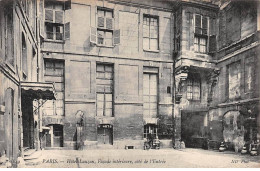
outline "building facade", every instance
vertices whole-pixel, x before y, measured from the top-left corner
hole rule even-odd
[[[87,1],[79,0],[1,0],[0,5],[0,112],[0,156],[6,156],[15,163],[16,158],[23,155],[26,149],[60,148],[64,149],[123,148],[143,148],[145,138],[151,136],[160,138],[162,148],[179,148],[182,141],[189,147],[197,148],[218,149],[220,142],[225,141],[229,148],[238,151],[248,142],[259,140],[259,57],[258,53],[259,47],[259,1],[183,0],[179,1],[167,0],[163,1],[151,0],[143,1],[131,0],[91,0]]]
[[[0,157],[7,157],[11,163],[15,166],[17,157],[23,156],[23,150],[30,148],[40,149],[39,132],[39,121],[40,121],[38,109],[35,105],[38,105],[38,101],[41,99],[49,99],[53,97],[52,89],[53,85],[48,83],[42,83],[42,78],[40,77],[42,70],[39,66],[42,62],[38,55],[39,51],[39,42],[37,17],[38,13],[37,10],[38,3],[35,1],[11,1],[0,1],[0,83],[0,150]]]
[[[187,147],[193,147],[217,149],[222,141],[226,143],[229,149],[240,151],[244,145],[250,142],[259,140],[259,76],[258,72],[259,56],[257,52],[259,47],[258,37],[259,19],[259,2],[255,1],[246,2],[238,1],[217,2],[218,6],[208,3],[200,4],[200,2],[183,1],[177,8],[176,13],[176,32],[175,36],[176,44],[176,60],[175,71],[176,89],[174,111],[175,125],[175,146],[179,147],[180,141],[184,141]]]
[[[173,16],[170,7],[159,2],[147,2],[143,4],[131,2],[109,1],[80,1],[43,1],[44,10],[41,17],[43,26],[41,52],[45,69],[44,78],[46,82],[55,82],[56,100],[49,100],[43,107],[43,126],[51,128],[43,138],[45,147],[63,147],[75,149],[82,148],[123,148],[130,146],[137,148],[143,148],[144,138],[151,134],[160,138],[164,147],[171,147],[173,125],[172,118],[173,60],[172,56],[173,40]]]

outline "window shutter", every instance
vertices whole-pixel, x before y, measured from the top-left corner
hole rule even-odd
[[[209,35],[216,35],[216,19],[212,18],[210,18],[209,21]]]
[[[113,29],[113,19],[111,18],[106,18],[106,29]]]
[[[207,35],[208,21],[207,17],[204,17],[203,15],[202,22],[202,33],[203,35]]]
[[[63,11],[55,11],[55,23],[63,24]]]
[[[216,35],[211,35],[209,38],[209,53],[213,53],[216,52]]]
[[[105,21],[104,17],[98,17],[98,27],[104,27],[105,25],[104,21]]]
[[[188,23],[189,33],[189,39],[188,43],[189,41],[188,49],[191,49],[191,45],[192,47],[194,43],[193,44],[194,35],[194,31],[193,27],[194,29],[193,18],[193,14],[192,13],[188,13],[187,16]]]
[[[199,15],[195,15],[195,33],[197,34],[201,34],[201,16]]]
[[[113,40],[113,44],[116,45],[120,44],[120,30],[114,30]]]
[[[65,1],[64,9],[67,10],[71,9],[71,0],[66,0],[68,1]]]
[[[97,28],[93,27],[91,27],[90,32],[90,42],[94,44],[98,43],[97,42]]]
[[[64,29],[65,31],[65,35],[64,33],[65,37],[65,41],[67,39],[70,39],[70,22],[66,23],[65,24]]]
[[[52,22],[53,22],[53,10],[47,9],[45,9],[45,21]]]

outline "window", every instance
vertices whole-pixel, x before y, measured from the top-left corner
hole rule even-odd
[[[254,86],[255,74],[255,64],[254,57],[247,57],[245,60],[245,92],[249,92],[253,90]]]
[[[98,28],[102,28],[110,30],[114,29],[113,28],[113,10],[104,8],[98,8],[97,11],[98,17],[98,21],[97,26]]]
[[[113,42],[113,32],[111,31],[102,30],[98,30],[98,44],[102,45],[111,46],[112,46]]]
[[[143,78],[143,112],[144,118],[155,118],[157,117],[158,103],[158,90],[157,85],[158,83],[157,78],[157,74],[151,73],[144,73]]]
[[[157,129],[156,125],[150,124],[146,124],[148,125],[144,125],[144,138],[152,138],[150,137],[156,138],[157,134]]]
[[[26,40],[24,34],[22,34],[22,65],[23,77],[26,78],[28,73],[26,72],[28,72],[27,63],[27,49]]]
[[[47,100],[45,104],[44,105],[44,115],[64,115],[64,61],[60,60],[55,60],[45,59],[45,71],[44,75],[46,83],[47,82],[51,82],[55,81],[54,86],[55,90],[56,98],[55,100]]]
[[[66,9],[63,2],[59,2],[47,1],[45,3],[45,23],[46,39],[52,40],[56,40],[60,41],[65,39],[69,39],[70,37],[70,23],[65,23],[64,25],[64,10]],[[64,33],[65,31],[65,35]]]
[[[58,25],[51,23],[46,23],[46,37],[47,39],[58,40],[63,40],[63,25],[56,24]]]
[[[154,16],[146,15],[144,15],[143,20],[143,49],[146,50],[158,50],[159,48],[159,26],[158,17]]]
[[[207,42],[206,38],[202,37],[195,36],[194,39],[194,48],[196,52],[205,53],[206,53],[206,49],[207,47],[206,42]]]
[[[104,46],[110,47],[114,45],[118,45],[120,42],[120,30],[115,30],[114,27],[114,17],[113,10],[111,9],[99,7],[97,9],[97,28],[93,27],[91,27],[90,40],[91,43],[99,45]]]
[[[208,30],[208,18],[204,16],[196,14],[195,17],[195,28],[194,44],[194,48],[195,52],[203,53],[207,53],[207,48]]]
[[[97,104],[96,102],[97,108],[97,116],[105,116],[112,117],[113,115],[113,67],[112,65],[98,64],[97,65],[96,77],[97,89]]]
[[[187,79],[187,99],[190,100],[200,100],[200,78],[199,74],[193,74],[189,73],[189,75]]]
[[[235,99],[240,97],[240,93],[241,77],[241,68],[240,61],[236,62],[235,62],[229,65],[228,66],[228,93],[229,99]]]
[[[14,66],[14,37],[13,30],[14,32],[13,23],[13,14],[12,1],[5,6],[4,14],[5,32],[5,58],[7,62],[13,66]]]

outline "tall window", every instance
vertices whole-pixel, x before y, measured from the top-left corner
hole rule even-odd
[[[159,20],[158,16],[143,15],[143,49],[146,50],[158,50],[159,48]]]
[[[22,65],[23,77],[26,78],[28,73],[27,62],[27,49],[26,40],[24,34],[22,34]]]
[[[158,103],[158,97],[157,80],[157,74],[151,73],[144,73],[143,78],[143,112],[144,118],[155,118],[157,117]]]
[[[112,117],[113,115],[113,66],[111,65],[101,64],[97,64],[96,78],[97,90],[96,89],[97,93],[97,116],[107,116]]]
[[[255,65],[254,56],[252,57],[247,57],[245,60],[245,92],[249,92],[253,90],[254,86],[255,72]]]
[[[69,29],[70,31],[70,23],[65,23],[64,25],[64,10],[66,9],[64,3],[65,2],[53,1],[45,1],[45,25],[46,39],[52,40],[56,40],[60,41],[61,40],[68,39],[70,35],[68,34],[70,34]]]
[[[113,44],[113,11],[109,9],[100,8],[99,7],[97,11],[98,15],[98,24],[97,22],[98,30],[98,35],[97,37],[98,41],[97,43],[101,45],[112,46]]]
[[[203,53],[207,53],[207,48],[208,30],[208,18],[204,16],[196,14],[195,17],[195,26],[194,45],[194,49],[196,52]]]
[[[228,66],[228,91],[229,99],[235,99],[240,97],[240,93],[241,79],[241,66],[240,61],[236,62],[235,62],[229,65]]]
[[[199,74],[193,74],[189,73],[189,75],[187,79],[187,99],[190,100],[200,100],[200,93],[201,89],[200,91],[201,85],[200,78]]]
[[[45,59],[45,71],[44,75],[46,83],[47,82],[55,82],[54,85],[56,95],[56,99],[54,100],[48,100],[44,105],[44,114],[47,115],[64,115],[64,61],[58,60],[51,60]]]
[[[5,58],[7,62],[13,66],[14,66],[14,43],[13,20],[13,13],[12,2],[9,2],[4,8],[4,14],[5,32]]]

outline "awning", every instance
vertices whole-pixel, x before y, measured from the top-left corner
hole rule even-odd
[[[158,118],[144,118],[144,125],[149,124],[153,124],[157,125],[158,121]]]
[[[33,99],[41,99],[48,100],[55,99],[54,92],[54,87],[53,83],[39,82],[21,82],[22,96],[27,97]]]

